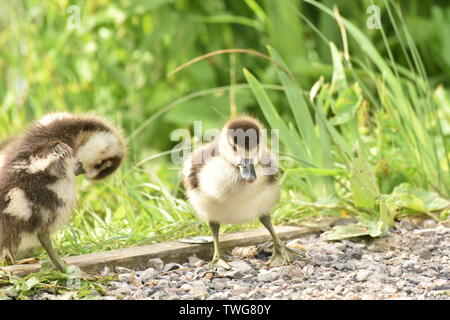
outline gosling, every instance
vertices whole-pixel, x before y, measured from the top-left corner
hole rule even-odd
[[[278,168],[276,157],[267,150],[264,132],[262,124],[254,118],[246,116],[237,118],[226,123],[217,137],[211,142],[195,150],[186,160],[183,165],[182,176],[188,199],[199,217],[208,223],[213,235],[214,245],[214,255],[209,267],[214,266],[229,269],[229,264],[225,261],[219,246],[219,232],[220,224],[240,224],[259,219],[271,235],[274,247],[273,254],[268,263],[270,267],[289,264],[297,257],[305,259],[305,254],[290,249],[282,242],[275,232],[269,214],[279,199]]]
[[[120,131],[103,119],[92,116],[82,116],[64,113],[48,115],[33,124],[21,135],[4,144],[0,158],[0,258],[8,265],[14,264],[15,258],[28,250],[41,246],[45,249],[57,270],[64,270],[64,264],[51,243],[50,234],[62,228],[69,223],[76,204],[75,175],[84,174],[90,180],[102,179],[114,172],[120,166],[125,154],[125,143]]]

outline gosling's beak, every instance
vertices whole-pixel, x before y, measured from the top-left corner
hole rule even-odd
[[[75,173],[74,171],[75,176],[77,176],[81,174],[84,174],[85,172],[85,171],[81,162],[77,162],[75,165]]]
[[[252,159],[243,159],[240,165],[239,166],[241,177],[248,183],[253,183],[256,179],[257,178],[255,170]]]

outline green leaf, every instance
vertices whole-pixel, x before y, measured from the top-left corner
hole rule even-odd
[[[395,188],[392,193],[388,196],[387,200],[387,204],[392,210],[405,209],[427,213],[429,212],[442,210],[449,206],[450,202],[447,200],[441,197],[435,192],[427,191],[413,188],[407,183],[403,183]]]
[[[351,165],[352,170],[351,177],[351,182],[353,194],[353,199],[356,206],[371,209],[375,207],[375,201],[380,195],[379,189],[377,184],[373,167],[361,156],[360,156],[352,160]]]
[[[359,224],[349,224],[351,225],[340,226],[336,226],[334,227],[330,230],[323,233],[323,234],[327,240],[339,240],[347,238],[356,237],[366,235],[370,234],[369,233],[367,227],[364,226]]]
[[[23,283],[20,289],[20,290],[25,291],[31,290],[33,288],[37,285],[41,283],[40,282],[36,277],[32,277]]]

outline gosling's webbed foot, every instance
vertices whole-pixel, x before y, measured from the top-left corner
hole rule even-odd
[[[283,244],[282,245],[276,246],[272,255],[270,259],[267,264],[270,267],[285,266],[297,260],[306,260],[307,256],[305,252],[296,249],[292,249]]]
[[[222,258],[213,258],[213,259],[208,265],[209,268],[216,268],[220,267],[225,269],[226,270],[232,269],[231,268],[231,267],[227,262],[227,261]]]

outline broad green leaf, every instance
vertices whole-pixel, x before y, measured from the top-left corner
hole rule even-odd
[[[368,213],[364,212],[365,213],[361,213],[359,217],[360,221],[359,223],[363,226],[367,228],[368,234],[372,237],[376,237],[382,235],[383,231],[383,223],[380,218],[380,214],[374,209]]]
[[[388,196],[386,201],[388,206],[393,210],[400,209],[408,209],[425,213],[429,212],[442,210],[449,206],[450,202],[447,200],[441,197],[435,192],[427,191],[413,188],[410,184],[405,183],[396,187],[390,195]]]
[[[386,197],[387,196],[383,195],[380,199],[380,220],[382,223],[382,230],[383,234],[388,232],[389,228],[390,227],[394,225],[394,219],[396,214],[396,210],[394,210],[387,205],[386,201]]]
[[[349,224],[351,225],[340,226],[336,226],[334,227],[330,230],[323,233],[323,234],[327,240],[339,240],[347,238],[356,237],[360,236],[367,235],[369,234],[368,230],[366,227],[359,224]]]
[[[352,170],[351,177],[351,186],[353,193],[353,199],[356,206],[359,207],[369,208],[370,209],[375,207],[375,201],[380,195],[373,167],[362,157],[360,156],[352,160],[351,165]]]

